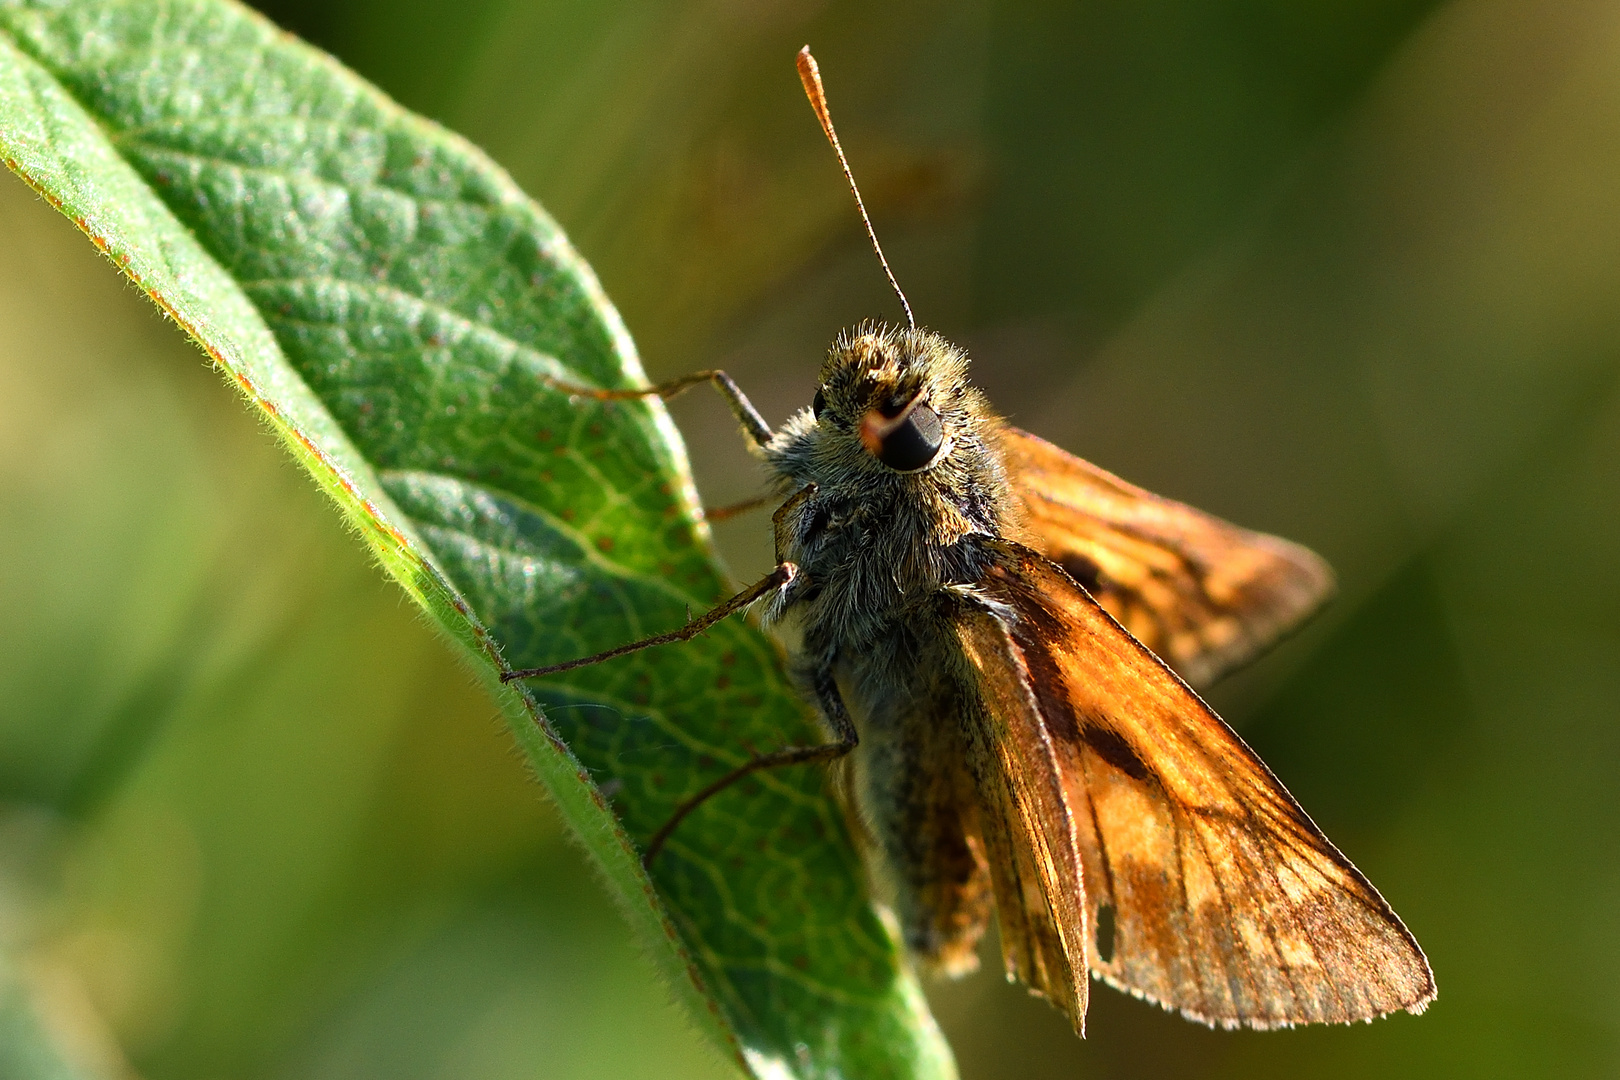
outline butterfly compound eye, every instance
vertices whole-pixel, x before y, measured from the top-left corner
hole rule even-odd
[[[824,391],[819,387],[814,396],[812,404],[813,417],[818,420],[821,418],[826,406]]]
[[[937,413],[928,404],[918,404],[900,425],[883,437],[876,455],[882,464],[897,471],[908,472],[923,468],[935,458],[943,441],[943,425]]]

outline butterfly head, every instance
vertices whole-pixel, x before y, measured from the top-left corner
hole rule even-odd
[[[869,322],[845,331],[836,339],[823,366],[812,407],[789,420],[766,452],[781,471],[799,481],[813,481],[824,489],[844,486],[852,497],[904,491],[913,496],[931,494],[956,505],[976,501],[1000,484],[1000,463],[989,447],[990,429],[998,423],[981,392],[967,380],[968,359],[961,350],[937,334],[925,330],[893,328]]]
[[[839,334],[824,364],[808,421],[817,430],[819,456],[833,458],[850,470],[875,476],[927,473],[948,463],[958,439],[975,435],[987,410],[983,397],[966,379],[967,357],[938,334],[920,330],[894,329],[874,324],[864,324]]]

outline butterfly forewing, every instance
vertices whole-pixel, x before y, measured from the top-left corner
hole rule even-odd
[[[1060,779],[1085,882],[1086,963],[1098,977],[1205,1023],[1263,1028],[1297,1023],[1362,1021],[1398,1009],[1421,1011],[1435,991],[1425,958],[1387,903],[1321,833],[1252,751],[1167,668],[1129,635],[1058,567],[1034,552],[1009,544],[1009,563],[982,583],[991,600],[1010,609],[1001,661],[1022,680],[1025,693],[986,692],[990,709],[1026,712],[998,722],[1007,731],[1038,730]]]
[[[1033,546],[1072,574],[1123,626],[1195,686],[1205,686],[1255,657],[1315,611],[1333,592],[1333,572],[1310,550],[1282,539],[1240,528],[1185,505],[1151,494],[1030,434],[1009,426],[1002,430],[1002,448],[1011,487],[1022,503],[1023,523]]]

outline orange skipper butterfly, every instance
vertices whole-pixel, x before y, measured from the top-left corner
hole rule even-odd
[[[905,329],[866,323],[839,335],[822,367],[813,405],[773,431],[725,372],[707,371],[647,390],[565,389],[599,399],[673,394],[708,381],[725,395],[784,499],[774,516],[777,568],[762,581],[679,630],[554,667],[508,672],[502,680],[542,676],[683,639],[758,601],[786,647],[792,676],[817,707],[831,741],[757,756],[686,801],[648,844],[648,862],[687,813],[712,795],[758,769],[848,758],[848,787],[870,840],[873,874],[914,955],[951,975],[971,970],[992,910],[999,921],[1006,970],[1065,1012],[1083,1034],[1090,975],[1205,1024],[1257,1028],[1369,1019],[1399,1009],[1420,1013],[1436,994],[1426,957],[1391,908],[1309,818],[1265,765],[1193,690],[1264,651],[1332,592],[1332,571],[1304,547],[1240,528],[1135,487],[1001,420],[966,376],[967,356],[943,337],[918,327],[880,248],[831,122],[817,66],[807,47],[797,57],[802,82],[846,177],[879,260],[907,315]]]

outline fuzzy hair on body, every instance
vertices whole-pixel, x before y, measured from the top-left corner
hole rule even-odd
[[[874,878],[901,925],[907,947],[932,966],[957,974],[972,969],[990,910],[989,877],[973,820],[976,806],[962,717],[972,698],[953,627],[969,594],[999,557],[993,542],[1014,526],[1012,498],[996,439],[1000,424],[982,393],[967,380],[967,355],[936,333],[864,324],[838,336],[821,371],[817,410],[805,409],[787,421],[760,450],[783,495],[801,493],[776,523],[779,557],[798,566],[796,579],[772,599],[764,616],[788,648],[792,676],[807,690],[829,673],[854,721],[861,745],[851,764],[851,786],[865,833],[877,847]],[[922,401],[938,415],[943,434],[933,458],[921,468],[901,472],[882,463],[859,437],[864,417]]]

